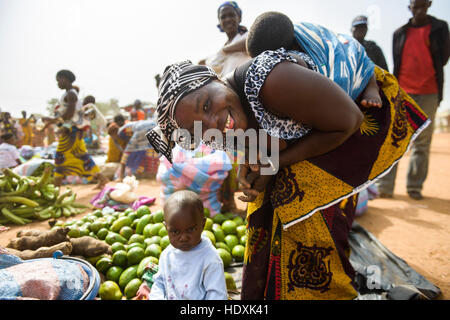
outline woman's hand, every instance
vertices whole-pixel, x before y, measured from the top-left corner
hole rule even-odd
[[[239,187],[245,195],[237,198],[244,202],[253,202],[259,194],[259,193],[264,191],[266,187],[273,177],[269,175],[261,175],[261,170],[262,165],[256,164],[257,165],[241,164],[239,170],[239,177],[238,175],[239,183]]]

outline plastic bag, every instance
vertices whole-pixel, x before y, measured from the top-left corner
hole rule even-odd
[[[139,183],[136,179],[135,176],[128,176],[124,178],[122,183],[118,183],[114,188],[115,190],[110,193],[110,198],[116,201],[128,204],[130,204],[136,201],[139,197],[133,192],[137,187]]]

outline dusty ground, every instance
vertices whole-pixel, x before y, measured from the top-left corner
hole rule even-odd
[[[435,133],[433,141],[429,175],[423,191],[425,199],[421,201],[412,200],[407,196],[405,186],[408,155],[400,161],[394,200],[377,199],[369,202],[369,211],[357,219],[360,224],[373,234],[389,249],[395,254],[403,259],[418,272],[439,287],[442,292],[441,299],[450,300],[450,133]],[[162,204],[159,198],[160,188],[156,181],[145,180],[140,182],[137,194],[157,197],[154,208],[160,208]],[[20,229],[48,229],[48,223],[44,221],[30,224],[25,227],[13,227],[8,231],[0,233],[0,245],[5,247],[11,237],[12,239]],[[90,186],[74,186],[73,188],[77,193],[77,202],[87,203],[99,191]],[[244,208],[243,202],[237,201],[240,207]]]

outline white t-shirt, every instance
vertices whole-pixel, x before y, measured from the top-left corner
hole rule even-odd
[[[223,263],[216,249],[208,238],[202,236],[202,240],[196,247],[189,251],[184,251],[177,249],[170,245],[162,252],[159,261],[159,271],[154,275],[154,280],[148,300],[228,300]]]
[[[7,143],[4,143],[0,144],[0,169],[14,167],[18,165],[17,160],[18,158],[19,160],[19,152],[17,148],[13,145]]]

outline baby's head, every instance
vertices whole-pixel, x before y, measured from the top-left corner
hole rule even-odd
[[[201,235],[203,231],[206,219],[204,216],[204,209],[202,201],[196,193],[186,190],[174,192],[166,201],[164,207],[164,218],[166,227],[171,245],[177,249],[184,251],[189,251],[200,243],[201,239]]]
[[[266,12],[258,16],[251,27],[246,40],[247,52],[252,58],[257,56],[267,50],[275,50],[282,47],[288,50],[293,49],[295,41],[294,34],[294,25],[288,16],[279,12],[270,11],[272,12]]]

